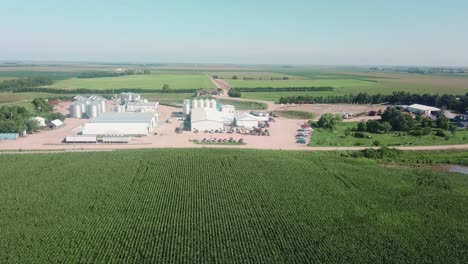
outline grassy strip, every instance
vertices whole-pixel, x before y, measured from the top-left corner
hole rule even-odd
[[[315,114],[314,113],[301,111],[288,110],[286,111],[276,111],[272,113],[275,114],[281,117],[282,117],[290,119],[305,119],[310,120],[314,118],[315,116]]]
[[[235,106],[237,110],[264,110],[268,108],[268,107],[265,103],[250,101],[241,101],[233,100],[219,99],[218,101],[223,104],[226,104]]]

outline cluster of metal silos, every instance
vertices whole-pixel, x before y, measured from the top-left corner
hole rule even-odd
[[[93,118],[98,117],[101,113],[106,112],[106,99],[100,96],[93,95],[89,97],[81,96],[75,96],[75,102],[71,104],[70,109],[70,117],[75,118],[82,118],[85,114],[89,118]]]
[[[129,102],[139,102],[141,99],[141,95],[135,93],[129,92],[124,92],[120,94],[121,100],[121,104],[125,104]]]
[[[215,99],[194,99],[192,102],[192,103],[191,107],[196,109],[197,108],[207,108],[216,109],[217,105],[217,103]],[[185,105],[186,105],[184,101],[184,113],[185,111]],[[190,103],[189,106],[190,108]]]

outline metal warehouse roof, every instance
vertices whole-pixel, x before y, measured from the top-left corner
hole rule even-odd
[[[223,119],[222,113],[217,111],[216,109],[206,108],[194,108],[193,110],[192,108],[191,118],[191,122],[206,121],[224,122]]]
[[[147,112],[104,112],[99,116],[91,120],[90,123],[150,123],[155,116],[157,116],[153,113]]]
[[[414,105],[410,105],[409,108],[411,108],[423,111],[440,111],[440,109],[438,108],[433,107],[424,105],[416,104],[412,104]]]
[[[239,113],[235,115],[235,119],[237,120],[248,121],[258,121],[258,118],[250,114],[244,113]]]

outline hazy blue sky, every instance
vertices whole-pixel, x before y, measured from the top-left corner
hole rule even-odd
[[[72,60],[154,62],[246,63],[263,64],[353,64],[404,65],[468,65],[468,0],[341,0],[291,0],[287,1],[241,0],[158,1],[128,0],[63,0],[59,1],[45,0],[0,0],[0,60]]]

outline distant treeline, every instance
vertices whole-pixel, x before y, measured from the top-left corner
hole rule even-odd
[[[54,81],[50,78],[46,77],[32,77],[30,78],[24,78],[20,79],[6,80],[0,83],[0,91],[15,91],[19,89],[30,89],[36,87],[47,85],[52,85]]]
[[[95,78],[112,77],[116,77],[128,75],[143,75],[143,74],[147,75],[151,73],[150,70],[134,70],[130,69],[122,72],[112,72],[98,71],[88,72],[84,72],[77,77],[80,78]]]
[[[361,104],[379,104],[383,103],[407,105],[414,104],[421,104],[455,110],[462,112],[466,111],[468,107],[468,93],[463,96],[457,96],[445,94],[441,95],[437,94],[434,95],[430,94],[411,94],[407,92],[399,91],[401,92],[395,92],[390,95],[384,95],[380,94],[370,95],[366,93],[360,93],[356,95],[351,94],[347,95],[331,96],[310,96],[306,95],[302,96],[297,96],[281,97],[278,102],[282,104],[294,103],[297,104],[306,104],[325,103],[334,104],[338,103]]]
[[[20,89],[11,90],[15,93],[36,92],[50,93],[59,94],[112,94],[124,92],[143,93],[194,93],[200,89],[150,89],[130,88],[108,89],[88,89],[84,88],[68,90],[63,89],[51,88],[22,88]]]
[[[332,87],[283,87],[279,88],[267,87],[258,87],[254,88],[233,88],[240,92],[281,92],[300,91],[332,91],[335,89]]]

